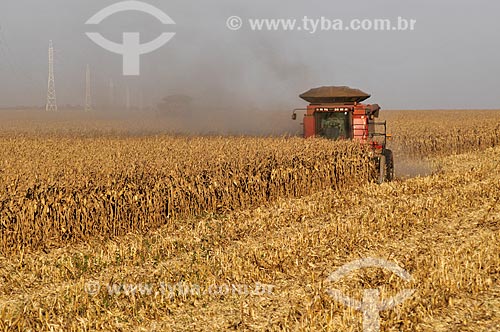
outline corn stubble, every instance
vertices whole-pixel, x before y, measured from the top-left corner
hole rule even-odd
[[[44,137],[4,138],[0,141],[2,180],[2,255],[0,259],[0,331],[15,331],[362,331],[362,314],[330,299],[326,290],[334,288],[356,299],[363,298],[363,289],[381,287],[381,298],[389,298],[404,289],[416,289],[416,294],[395,309],[381,312],[381,331],[500,331],[500,221],[500,147],[495,147],[498,137],[491,122],[499,113],[488,113],[488,122],[472,121],[474,128],[483,129],[481,141],[473,137],[473,126],[463,125],[467,144],[457,145],[458,119],[445,129],[439,125],[446,113],[428,114],[428,132],[439,131],[440,143],[431,149],[425,139],[414,138],[415,147],[408,155],[429,157],[441,170],[430,176],[378,185],[368,182],[371,170],[364,149],[353,143],[294,139],[148,137],[144,138],[86,138]],[[161,294],[156,287],[151,294],[110,294],[107,286],[117,284],[179,284],[208,286],[212,285],[265,283],[274,286],[272,294],[180,295]],[[413,276],[409,283],[382,269],[364,269],[333,283],[325,281],[330,273],[348,262],[365,257],[379,257],[398,264]],[[412,144],[410,133],[416,122],[408,122],[408,112],[394,116],[394,148]],[[88,282],[102,286],[95,294],[88,292]],[[483,150],[458,155],[466,150]]]

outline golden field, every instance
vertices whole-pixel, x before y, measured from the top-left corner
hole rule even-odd
[[[371,171],[364,149],[357,144],[285,137],[278,138],[151,135],[129,135],[123,128],[108,130],[108,124],[88,122],[81,131],[21,123],[0,135],[0,165],[1,183],[0,330],[14,331],[361,331],[363,315],[329,297],[327,290],[338,289],[353,298],[362,299],[363,289],[380,288],[382,298],[388,298],[406,288],[416,291],[406,302],[381,313],[381,331],[500,331],[500,146],[500,111],[459,111],[385,112],[397,163],[402,159],[430,164],[430,174],[378,185],[369,180]],[[367,268],[354,273],[339,281],[326,281],[329,275],[348,262],[369,257],[381,258],[401,266],[413,277],[408,283],[384,269]],[[242,291],[241,284],[255,291]]]
[[[9,140],[0,144],[3,163],[1,217],[2,229],[0,249],[5,253],[18,252],[26,248],[35,249],[56,247],[62,243],[85,241],[90,237],[108,238],[137,231],[142,232],[154,229],[172,220],[209,214],[221,214],[242,208],[257,207],[281,197],[300,197],[328,188],[340,188],[348,184],[366,182],[370,173],[370,163],[362,146],[348,142],[334,142],[323,140],[305,142],[299,138],[226,138],[220,137],[192,138],[188,137],[116,138],[58,138],[50,137]]]
[[[394,142],[393,147],[397,155],[405,157],[418,158],[433,156],[445,156],[451,154],[462,153],[480,150],[500,144],[500,111],[481,110],[467,111],[460,110],[436,111],[428,110],[426,111],[384,111],[382,116],[388,123],[389,130],[394,136]]]

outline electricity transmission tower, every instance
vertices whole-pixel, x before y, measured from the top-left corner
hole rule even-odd
[[[86,88],[85,107],[85,111],[88,112],[92,111],[93,110],[92,106],[91,87],[91,80],[90,69],[89,65],[87,65],[86,72]]]
[[[126,109],[129,110],[130,110],[131,105],[130,90],[128,85],[127,84],[126,91]]]
[[[110,109],[114,109],[115,105],[115,88],[113,80],[111,79],[109,83],[109,97],[108,95],[109,101],[109,107]]]
[[[57,111],[58,109],[57,105],[55,85],[54,68],[54,50],[52,40],[50,40],[49,43],[48,57],[49,59],[49,68],[48,85],[47,96],[46,111]]]
[[[142,89],[140,92],[139,110],[142,111],[144,107],[144,93]]]

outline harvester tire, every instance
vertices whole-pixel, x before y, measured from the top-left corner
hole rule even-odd
[[[386,155],[381,155],[379,158],[379,165],[378,183],[381,184],[385,182],[386,181],[387,173]]]
[[[386,180],[388,181],[392,181],[394,178],[395,174],[394,167],[394,163],[393,152],[390,150],[385,150],[386,166]]]

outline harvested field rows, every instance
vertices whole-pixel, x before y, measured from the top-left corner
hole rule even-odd
[[[370,182],[371,167],[365,150],[355,143],[293,138],[138,136],[96,130],[69,133],[26,128],[21,136],[6,132],[0,139],[0,331],[330,331],[362,331],[363,315],[330,297],[328,289],[338,289],[352,298],[363,299],[363,290],[377,288],[384,300],[405,289],[415,289],[413,296],[393,309],[381,312],[381,331],[500,331],[500,182],[499,111],[423,112],[386,112],[396,159],[421,160],[434,166],[430,175],[378,185]],[[345,264],[366,257],[382,258],[403,268],[413,277],[408,283],[382,268],[362,269],[334,282],[326,281],[329,275]]]
[[[134,234],[104,243],[94,240],[85,245],[72,246],[37,255],[17,255],[2,261],[0,299],[2,329],[28,329],[39,331],[103,330],[142,331],[301,330],[360,331],[362,315],[332,300],[326,293],[327,288],[338,288],[356,299],[362,297],[359,289],[382,286],[382,297],[386,298],[405,288],[417,289],[415,295],[394,310],[381,312],[382,331],[496,331],[500,326],[499,306],[500,246],[500,207],[499,148],[480,153],[456,156],[440,160],[444,171],[429,177],[380,185],[369,184],[350,190],[327,190],[305,199],[282,199],[269,207],[230,213],[225,216],[179,220],[147,235]],[[155,293],[142,295],[110,294],[106,286],[116,283],[180,283],[205,285],[266,283],[274,286],[272,293],[261,296],[230,295],[220,296],[172,296]],[[412,274],[413,282],[407,283],[380,269],[369,269],[332,284],[325,282],[329,274],[344,264],[363,257],[380,257],[396,263]],[[102,286],[97,293],[90,295],[86,286],[90,280]]]

